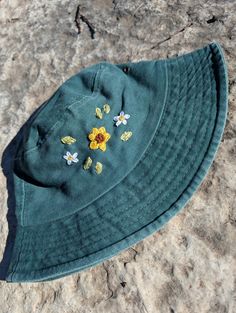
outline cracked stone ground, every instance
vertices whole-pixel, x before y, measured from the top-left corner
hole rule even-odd
[[[0,301],[1,313],[55,313],[61,312],[72,313],[79,312],[122,313],[236,313],[236,210],[236,163],[235,159],[236,147],[236,79],[235,75],[236,65],[236,1],[228,0],[175,0],[171,1],[155,0],[130,1],[132,0],[42,1],[10,0],[12,1],[0,1],[0,99],[1,151],[3,151],[22,125],[36,108],[53,93],[61,83],[84,67],[103,60],[115,63],[157,58],[166,58],[199,48],[213,40],[219,41],[224,49],[229,71],[229,111],[226,128],[218,154],[206,179],[194,197],[185,208],[160,231],[130,249],[92,269],[54,281],[42,283],[14,284],[0,283]],[[0,246],[3,254],[8,232],[7,215],[8,197],[5,177],[2,171],[0,182],[1,213],[0,230],[1,237]],[[4,272],[4,263],[0,269]]]

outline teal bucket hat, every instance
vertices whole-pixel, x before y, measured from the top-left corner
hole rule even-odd
[[[136,243],[160,228],[186,204],[205,176],[213,160],[224,129],[227,111],[228,85],[226,65],[222,51],[218,43],[213,42],[201,49],[168,59],[133,62],[125,64],[112,64],[104,62],[87,67],[65,82],[35,113],[25,127],[14,157],[13,173],[15,202],[15,212],[17,220],[16,236],[6,279],[10,282],[44,281],[57,278],[86,269],[112,256]]]

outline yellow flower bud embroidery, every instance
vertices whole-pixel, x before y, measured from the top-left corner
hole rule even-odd
[[[104,104],[103,109],[103,111],[107,114],[109,114],[110,110],[110,108],[109,104]]]
[[[95,168],[97,174],[101,174],[103,169],[103,167],[102,163],[98,162],[97,161]]]
[[[103,115],[101,109],[97,107],[95,111],[96,112],[96,116],[98,119],[102,119],[103,117]]]
[[[84,170],[87,170],[91,167],[92,163],[92,159],[90,157],[86,157],[88,158],[86,159],[83,166]]]
[[[68,145],[72,144],[76,142],[76,139],[70,136],[66,136],[61,138],[61,142],[64,144],[68,144]]]
[[[126,132],[122,133],[121,137],[120,137],[122,141],[127,141],[131,138],[132,134],[132,132],[130,131],[124,131]]]

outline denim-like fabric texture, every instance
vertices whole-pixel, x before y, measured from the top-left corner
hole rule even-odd
[[[227,112],[228,82],[226,66],[221,48],[218,43],[212,43],[203,48],[175,58],[114,65],[104,62],[85,69],[65,82],[48,101],[43,104],[28,126],[17,152],[14,167],[16,210],[18,224],[12,259],[8,270],[7,281],[18,282],[51,280],[90,267],[112,256],[156,231],[181,209],[200,184],[213,160],[223,132]],[[104,126],[111,135],[106,152],[89,149],[89,141],[87,137],[92,128]],[[103,173],[97,176],[93,167],[88,171],[83,170],[82,165],[87,156],[103,164]],[[122,110],[131,115],[127,125],[115,126],[112,118]],[[100,121],[95,115],[95,108],[100,107],[107,102],[111,107],[111,112]],[[78,152],[79,162],[69,166],[62,157],[67,151]],[[61,144],[60,138],[68,135],[77,139],[76,143],[69,146]],[[119,139],[123,131],[132,131],[133,135],[129,141],[124,142]]]
[[[130,64],[130,75],[125,74],[122,69],[115,65],[104,63],[90,67],[88,71],[85,70],[72,78],[62,85],[33,122],[25,135],[24,142],[17,154],[18,161],[15,168],[20,177],[19,185],[24,179],[24,210],[20,201],[18,205],[21,211],[21,225],[34,225],[58,219],[78,211],[105,193],[123,179],[135,165],[148,146],[158,124],[165,102],[167,75],[164,63],[152,62],[142,62],[137,66]],[[111,134],[111,138],[107,144],[106,152],[89,149],[88,135],[93,127],[99,128],[103,126]],[[103,165],[103,175],[97,175],[92,171],[84,171],[81,165],[89,155],[95,163],[100,161]],[[129,124],[116,127],[113,118],[122,110],[130,115]],[[62,157],[67,151],[78,154],[79,164],[68,166]],[[101,107],[108,102],[112,111],[108,114],[103,113],[103,119],[96,118],[95,113],[96,107]],[[78,140],[72,145],[62,145],[60,139],[67,134]],[[130,129],[134,134],[131,140],[125,143],[120,140],[121,133]],[[73,100],[71,96],[71,90],[78,93]],[[79,88],[81,83],[84,88]],[[50,201],[50,208],[47,206]]]

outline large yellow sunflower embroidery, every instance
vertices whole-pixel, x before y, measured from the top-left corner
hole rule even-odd
[[[111,135],[108,133],[106,131],[105,127],[101,127],[99,128],[93,128],[91,133],[88,136],[88,137],[91,142],[90,143],[90,149],[92,149],[94,150],[99,148],[100,150],[105,151],[106,151],[106,144],[109,139],[110,139]]]

